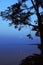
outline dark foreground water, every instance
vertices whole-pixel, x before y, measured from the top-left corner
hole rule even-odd
[[[26,57],[35,53],[39,54],[40,52],[40,51],[37,47],[37,45],[32,45],[20,44],[14,44],[10,45],[6,44],[7,45],[2,44],[4,45],[0,45],[0,65],[19,65],[19,64],[23,58],[24,59]]]

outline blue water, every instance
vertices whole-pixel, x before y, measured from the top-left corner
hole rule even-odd
[[[23,58],[24,59],[26,57],[35,53],[39,54],[40,52],[40,51],[37,46],[38,45],[30,45],[28,44],[33,44],[36,43],[34,44],[38,44],[40,42],[39,39],[35,39],[35,38],[32,40],[28,39],[28,38],[14,37],[13,36],[11,37],[7,36],[9,37],[1,36],[0,37],[0,65],[19,65],[19,64]],[[34,42],[34,43],[33,43],[33,42]]]
[[[40,38],[37,37],[36,39],[35,37],[32,39],[28,39],[30,38],[25,37],[13,36],[0,36],[0,44],[40,44]]]
[[[37,47],[37,45],[33,45],[23,44],[0,44],[0,65],[19,65],[19,64],[23,58],[24,59],[26,57],[35,53],[40,54],[40,51]]]

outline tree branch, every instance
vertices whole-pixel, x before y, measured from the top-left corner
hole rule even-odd
[[[37,10],[34,4],[33,0],[31,0],[32,3],[35,10]]]
[[[38,27],[37,25],[29,24],[27,25],[35,27],[39,28]]]

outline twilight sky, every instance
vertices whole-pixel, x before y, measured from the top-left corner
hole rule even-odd
[[[40,41],[39,37],[35,37],[34,32],[28,32],[31,31],[29,28],[29,27],[25,27],[21,31],[19,31],[17,29],[14,29],[14,27],[12,26],[10,28],[8,24],[10,21],[7,21],[7,22],[5,20],[2,20],[2,18],[0,17],[0,37],[2,39],[2,41],[0,41],[1,43],[2,41],[5,42],[5,41],[3,41],[4,38],[8,38],[9,37],[9,39],[11,38],[11,39],[15,39],[12,41],[16,43],[28,43],[28,42],[31,43],[32,42],[32,43],[39,43]],[[8,6],[12,5],[13,4],[17,2],[17,0],[4,0],[2,1],[2,0],[0,0],[0,12],[6,10]],[[33,36],[33,40],[30,40],[26,36],[28,33],[32,33]],[[32,21],[33,21],[33,18],[35,19],[36,17],[35,15],[32,17]],[[28,5],[33,5],[31,3],[26,2]],[[8,40],[7,41],[8,42]],[[34,23],[33,23],[34,24]],[[28,29],[29,29],[29,30]],[[17,40],[17,41],[16,41]]]

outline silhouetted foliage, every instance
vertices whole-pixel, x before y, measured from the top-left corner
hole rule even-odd
[[[23,59],[19,65],[43,65],[43,52],[42,54],[43,47],[40,45],[38,45],[38,49],[39,47],[41,51],[41,54],[34,54],[25,58],[26,59]]]
[[[5,20],[10,20],[12,22],[8,24],[10,24],[11,25],[9,26],[14,25],[15,28],[18,28],[19,32],[20,31],[22,27],[27,25],[32,27],[32,31],[36,31],[36,35],[35,33],[36,36],[40,36],[41,41],[41,45],[38,46],[41,51],[41,54],[40,55],[36,54],[35,54],[32,56],[26,57],[26,59],[22,60],[21,64],[19,65],[43,65],[43,0],[30,0],[18,0],[18,3],[11,5],[11,7],[8,7],[7,10],[1,12],[0,15],[0,17],[1,15],[4,20],[7,19]],[[36,15],[37,16],[37,20],[34,21],[35,24],[32,24],[31,19],[32,15]],[[29,5],[29,2],[30,1],[31,1],[32,5],[32,7],[30,4],[29,8],[26,3],[24,2],[28,1],[28,3]],[[26,36],[32,39],[31,33]],[[40,7],[42,10],[42,12],[39,11]]]
[[[36,34],[35,34],[36,36],[40,36],[41,39],[41,43],[43,43],[42,39],[43,40],[43,29],[42,28],[43,28],[43,10],[42,10],[42,12],[39,11],[40,8],[42,8],[43,9],[43,0],[30,0],[32,4],[32,6],[31,5],[30,6],[29,5],[27,6],[27,4],[25,3],[27,1],[29,2],[28,0],[18,0],[18,3],[11,5],[12,6],[7,8],[7,10],[3,11],[0,13],[0,16],[2,16],[2,17],[5,20],[6,19],[6,20],[10,20],[11,21],[11,23],[9,23],[10,27],[11,25],[14,25],[15,28],[18,28],[18,30],[20,31],[22,27],[27,25],[32,27],[32,31],[36,31]],[[37,20],[34,21],[35,24],[32,24],[32,22],[31,22],[31,17],[32,17],[32,15],[36,15],[37,16]],[[28,34],[27,37],[31,38],[31,34]],[[28,7],[29,6],[29,7]]]
[[[29,56],[27,57],[23,60],[22,60],[21,64],[18,65],[43,65],[43,55],[34,54],[33,56]]]

